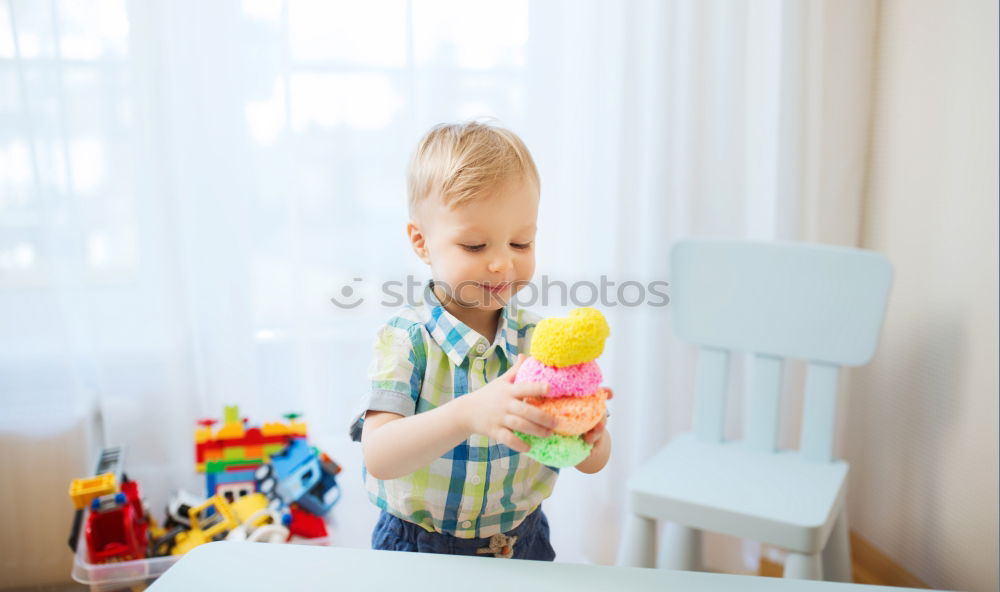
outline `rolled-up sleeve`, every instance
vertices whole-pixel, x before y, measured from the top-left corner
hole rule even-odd
[[[386,411],[405,416],[414,415],[421,388],[425,357],[420,326],[415,324],[404,325],[391,322],[380,329],[376,337],[373,356],[368,371],[371,386],[369,391],[363,396],[351,421],[349,431],[352,441],[360,441],[366,411]]]

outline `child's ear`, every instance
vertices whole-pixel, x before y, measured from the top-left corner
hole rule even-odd
[[[407,223],[406,230],[413,249],[417,256],[425,263],[430,264],[430,260],[428,254],[424,236],[422,232],[415,222],[411,221]]]

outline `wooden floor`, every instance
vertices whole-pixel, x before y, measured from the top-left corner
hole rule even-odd
[[[852,532],[850,536],[851,542],[852,570],[854,583],[888,586],[895,586],[917,588],[930,588],[926,584],[916,577],[860,536]],[[763,557],[757,574],[764,576],[781,577],[783,572],[782,566]]]

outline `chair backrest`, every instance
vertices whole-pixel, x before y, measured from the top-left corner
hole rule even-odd
[[[694,423],[695,437],[708,441],[723,441],[728,361],[732,350],[753,353],[744,423],[745,444],[756,451],[776,451],[782,370],[785,358],[808,360],[800,452],[805,459],[831,461],[839,367],[865,365],[871,358],[876,348],[892,279],[892,267],[886,257],[873,251],[806,243],[703,238],[682,240],[671,249],[671,305],[674,334],[699,346]]]

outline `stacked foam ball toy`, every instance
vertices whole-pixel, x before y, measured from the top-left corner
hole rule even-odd
[[[592,448],[581,436],[597,425],[606,415],[607,390],[601,388],[602,374],[595,360],[601,355],[610,330],[604,316],[595,308],[580,308],[571,311],[567,318],[548,318],[539,322],[534,331],[529,358],[524,360],[515,377],[515,382],[544,382],[550,386],[544,396],[525,398],[526,402],[536,406],[559,419],[552,435],[545,439],[516,431],[517,435],[532,447],[527,455],[545,465],[562,468],[577,465],[589,456]]]

